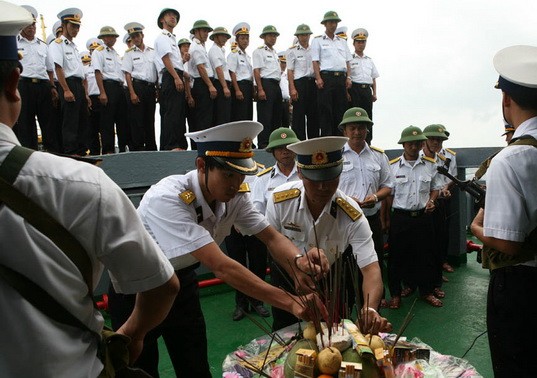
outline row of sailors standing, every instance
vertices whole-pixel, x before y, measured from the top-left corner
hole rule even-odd
[[[187,57],[180,52],[173,31],[180,18],[179,12],[169,8],[163,9],[156,20],[163,33],[155,40],[155,50],[144,45],[143,38],[143,26],[138,23],[125,24],[126,36],[134,46],[127,50],[122,62],[114,47],[118,35],[112,27],[104,26],[98,36],[102,41],[88,42],[89,55],[94,57],[92,64],[84,70],[77,59],[78,51],[74,41],[81,23],[82,12],[75,7],[61,11],[54,32],[56,38],[46,53],[49,64],[43,72],[53,73],[54,81],[49,77],[53,98],[60,98],[62,105],[53,119],[62,126],[53,134],[47,126],[55,123],[37,115],[43,132],[44,149],[76,155],[110,153],[115,151],[115,136],[117,131],[119,150],[156,150],[154,133],[155,85],[160,83],[161,127],[161,150],[186,149],[186,117],[191,132],[230,121],[253,118],[253,100],[256,86],[258,120],[265,126],[265,131],[259,137],[259,148],[267,145],[269,132],[279,125],[287,126],[292,122],[293,128],[302,139],[323,135],[330,135],[335,131],[322,131],[317,116],[317,92],[308,38],[313,34],[307,25],[300,25],[295,33],[297,44],[287,51],[276,54],[273,48],[279,33],[273,25],[266,26],[260,36],[266,42],[250,56],[245,52],[249,42],[250,26],[246,23],[240,23],[232,30],[237,46],[226,58],[224,45],[231,36],[223,26],[212,29],[204,19],[196,21],[191,30],[192,42],[182,43],[189,46]],[[20,135],[28,128],[32,136],[21,140],[29,140],[25,145],[36,148],[35,112],[22,112],[31,120],[30,125],[21,117]],[[335,12],[327,12],[322,24],[336,23],[340,20]],[[363,29],[356,29],[352,39],[365,40],[368,32]],[[88,99],[83,92],[84,79],[94,80],[89,85]],[[214,44],[207,53],[205,43],[210,32]],[[82,104],[85,100],[91,104],[89,120]],[[288,119],[290,114],[288,100],[293,103],[293,120]],[[331,70],[326,70],[323,62],[319,66],[323,75]],[[62,79],[56,73],[59,69],[64,74]],[[342,38],[336,35],[336,41],[341,44]],[[288,72],[290,76],[288,85],[285,79]],[[330,83],[332,78],[327,77],[323,80]],[[288,70],[282,63],[289,62]],[[43,106],[45,112],[51,106]],[[95,47],[96,42],[104,45]],[[371,91],[369,83],[366,90]]]

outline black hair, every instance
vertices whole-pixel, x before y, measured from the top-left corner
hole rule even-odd
[[[9,76],[15,68],[17,68],[19,63],[18,61],[8,60],[0,60],[0,92],[3,92],[5,87],[6,82]]]

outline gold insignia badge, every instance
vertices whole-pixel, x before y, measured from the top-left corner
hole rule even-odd
[[[239,152],[251,152],[252,150],[252,139],[248,137],[242,140],[239,150]]]
[[[362,113],[358,111],[354,114],[359,117],[363,114]]]
[[[73,18],[75,21],[79,21],[81,19],[81,15],[79,14],[75,14],[74,13]]]
[[[281,133],[280,137],[282,138],[280,139],[286,139],[287,138],[287,134],[285,133]]]
[[[312,157],[312,164],[319,165],[328,163],[328,157],[325,151],[319,150],[313,154]]]
[[[418,134],[418,132],[417,131],[413,131],[412,134],[413,136],[414,134],[414,136]]]
[[[444,131],[443,128],[438,128],[438,132],[443,132]]]

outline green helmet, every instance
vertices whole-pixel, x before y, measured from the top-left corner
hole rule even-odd
[[[337,12],[333,11],[329,11],[324,14],[324,17],[320,24],[322,24],[326,23],[328,21],[333,21],[340,22],[341,20],[338,15]]]
[[[210,37],[209,36],[210,40],[214,40],[214,37],[217,35],[225,35],[228,39],[232,36],[228,33],[228,30],[224,27],[216,27],[213,31]]]
[[[301,35],[309,34],[313,34],[310,28],[307,24],[302,24],[298,26],[294,35],[296,36]]]
[[[274,34],[277,36],[281,35],[280,34],[277,30],[275,26],[272,25],[268,25],[264,27],[262,33],[260,34],[260,38],[262,38],[267,34]]]
[[[180,47],[184,44],[186,44],[190,45],[191,43],[191,41],[189,39],[185,38],[181,38],[178,42],[178,46]]]
[[[344,114],[342,120],[338,126],[339,130],[343,130],[346,124],[353,123],[365,123],[372,127],[373,123],[364,109],[358,107],[354,107],[347,110]]]
[[[431,137],[435,137],[440,138],[446,140],[448,139],[448,135],[446,135],[446,131],[444,126],[440,124],[433,124],[424,128],[423,133],[427,138]]]
[[[400,141],[399,139],[398,144],[402,144],[406,142],[422,141],[427,140],[427,138],[423,133],[421,129],[415,126],[409,126],[402,131]]]
[[[198,20],[196,21],[195,21],[191,30],[190,29],[190,34],[194,34],[194,31],[198,29],[208,29],[209,32],[213,31],[213,28],[210,27],[207,21],[203,20]]]
[[[160,13],[157,19],[157,24],[160,29],[163,29],[161,19],[165,14],[169,12],[174,13],[174,14],[179,22],[180,16],[180,15],[178,11],[174,9],[170,8],[164,8]]]
[[[293,130],[287,127],[282,127],[273,131],[270,135],[269,139],[269,143],[266,148],[266,152],[271,152],[274,148],[286,146],[293,143],[300,142]]]

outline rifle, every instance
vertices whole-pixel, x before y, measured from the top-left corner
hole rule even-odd
[[[484,208],[485,202],[485,197],[486,191],[482,186],[478,184],[476,180],[466,180],[464,181],[460,180],[449,173],[446,167],[442,166],[438,166],[437,171],[441,174],[449,178],[459,189],[468,193],[473,197],[475,202],[479,207]]]

